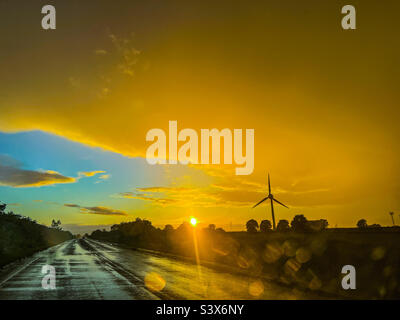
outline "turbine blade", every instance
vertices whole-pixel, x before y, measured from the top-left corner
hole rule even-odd
[[[273,201],[274,201],[283,206],[287,208],[290,208],[288,207],[274,198]]]
[[[263,202],[269,198],[270,197],[267,197],[263,199],[255,205],[252,207],[255,208],[256,207]]]
[[[270,180],[270,176],[268,172],[268,182],[269,194],[271,194],[271,189]]]

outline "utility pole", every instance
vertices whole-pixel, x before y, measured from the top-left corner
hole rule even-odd
[[[389,214],[391,217],[393,225],[395,226],[394,216],[394,212],[389,212]]]

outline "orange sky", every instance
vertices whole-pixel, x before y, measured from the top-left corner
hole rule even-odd
[[[397,1],[351,1],[357,10],[357,30],[343,31],[340,24],[342,1],[266,1],[262,2],[203,1],[195,4],[184,1],[120,1],[119,5],[100,0],[94,7],[86,3],[54,1],[57,12],[57,31],[40,30],[38,6],[26,1],[19,7],[1,3],[0,10],[10,12],[1,22],[0,78],[0,130],[7,132],[42,130],[91,146],[97,146],[126,156],[143,157],[149,144],[145,140],[146,132],[153,128],[168,129],[168,120],[178,120],[178,129],[225,128],[255,129],[255,170],[251,176],[236,177],[233,169],[220,166],[185,168],[166,167],[163,184],[146,191],[146,198],[156,195],[173,200],[168,204],[142,198],[147,205],[139,210],[156,224],[168,221],[169,213],[178,211],[177,220],[186,215],[182,208],[191,207],[203,222],[242,223],[254,216],[259,220],[269,214],[266,208],[248,209],[266,189],[267,172],[271,173],[273,193],[292,209],[278,209],[277,217],[289,219],[300,212],[311,218],[327,218],[331,225],[353,226],[359,218],[386,225],[390,223],[389,211],[399,210],[399,91],[397,87],[399,71],[398,14],[400,5]],[[100,216],[90,223],[104,223]],[[137,208],[132,204],[130,208],[134,214]]]

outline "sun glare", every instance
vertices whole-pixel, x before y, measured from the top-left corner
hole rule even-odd
[[[197,222],[196,218],[192,217],[190,220],[190,222],[194,227],[197,223]]]

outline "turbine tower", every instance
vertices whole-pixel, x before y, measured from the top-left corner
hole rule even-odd
[[[269,190],[268,196],[263,199],[255,205],[252,207],[254,208],[256,207],[266,200],[270,199],[271,207],[272,218],[273,224],[273,230],[277,229],[276,228],[274,211],[274,207],[273,203],[274,201],[283,206],[287,208],[290,208],[288,207],[274,198],[273,194],[271,193],[270,176],[268,172],[268,192]]]

